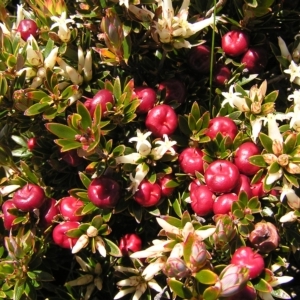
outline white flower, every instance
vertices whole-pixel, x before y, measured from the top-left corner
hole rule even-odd
[[[252,133],[251,137],[254,143],[255,142],[256,142],[258,136],[261,130],[262,126],[262,122],[266,120],[266,117],[258,117],[253,121],[251,121]]]
[[[287,213],[278,220],[282,223],[291,222],[295,222],[298,218],[295,213],[295,211],[291,211]]]
[[[267,185],[271,185],[272,184],[278,180],[283,176],[283,171],[281,167],[276,173],[268,173],[266,179],[266,183]]]
[[[281,135],[278,125],[279,124],[275,121],[277,120],[284,121],[282,120],[289,119],[291,115],[280,113],[277,114],[268,114],[266,119],[264,119],[268,124],[268,133],[269,137],[273,140],[273,144],[275,140],[276,141],[282,143],[283,143],[283,139],[282,134]]]
[[[60,39],[64,42],[68,42],[69,41],[71,36],[71,32],[67,25],[69,23],[74,23],[74,20],[70,19],[67,19],[67,16],[66,11],[62,12],[62,13],[60,17],[55,16],[51,16],[51,20],[55,22],[50,28],[51,30],[56,27],[59,27],[58,31],[58,35]]]
[[[130,186],[126,189],[131,190],[132,190],[132,194],[135,194],[138,189],[139,186],[142,181],[146,176],[149,170],[149,168],[145,168],[145,165],[143,164],[139,164],[136,169],[135,172],[135,174],[134,178],[131,172],[130,177],[131,182]]]
[[[284,70],[285,73],[290,74],[290,82],[293,82],[299,85],[300,85],[300,66],[299,66],[292,60],[290,65],[289,68],[289,69]]]
[[[56,63],[56,60],[58,53],[59,48],[58,47],[54,47],[46,58],[45,57],[44,64],[44,68],[50,68],[48,69],[52,70]]]
[[[188,16],[188,12],[190,0],[183,0],[183,3],[176,16],[174,15],[174,11],[171,0],[160,0],[158,5],[162,7],[162,16],[156,21],[154,21],[155,25],[154,26],[159,37],[159,40],[163,43],[172,43],[175,48],[191,48],[191,44],[187,41],[185,39],[191,36],[197,32],[214,23],[214,16],[192,24],[187,21]]]
[[[157,147],[153,149],[152,148],[151,155],[153,155],[154,160],[157,160],[161,158],[166,152],[170,152],[170,154],[174,156],[176,153],[173,147],[178,142],[174,141],[170,141],[168,135],[165,134],[163,135],[164,141],[156,141],[155,144],[161,145]]]
[[[222,108],[227,102],[231,107],[235,107],[240,111],[244,112],[246,111],[250,111],[250,109],[247,105],[246,100],[242,97],[238,97],[242,94],[241,93],[233,91],[234,87],[234,85],[231,85],[229,88],[229,92],[222,92],[222,94],[224,97],[225,98],[222,103]]]
[[[145,7],[141,8],[130,4],[128,10],[135,15],[135,17],[144,22],[148,22],[152,20],[155,15],[154,14],[154,13],[146,9]]]
[[[125,164],[126,163],[133,164],[137,164],[137,162],[136,161],[143,157],[141,154],[137,153],[132,153],[127,155],[116,157],[118,158],[115,158],[117,164],[121,164],[121,163]]]
[[[127,7],[128,9],[129,7],[129,0],[119,0],[119,5],[123,5]]]
[[[291,117],[290,123],[290,127],[299,132],[300,130],[300,105],[295,105],[294,108],[294,112],[290,112],[286,115]]]
[[[153,133],[151,132],[146,132],[144,135],[138,128],[137,131],[137,137],[133,137],[129,139],[129,142],[137,141],[136,148],[137,152],[140,154],[145,156],[149,154],[151,150],[151,143],[146,139]]]
[[[280,37],[278,37],[278,44],[281,52],[281,56],[289,60],[289,61],[293,60],[291,58],[291,55],[288,49],[286,44],[282,38]]]
[[[60,71],[63,76],[67,79],[70,79],[74,85],[81,85],[83,81],[83,78],[76,69],[67,64],[66,62],[59,57],[57,57],[56,60],[60,68]]]
[[[296,90],[290,95],[289,95],[287,99],[290,101],[294,100],[294,104],[296,105],[300,105],[300,90]]]

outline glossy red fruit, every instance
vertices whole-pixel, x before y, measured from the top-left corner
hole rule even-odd
[[[251,176],[257,173],[260,169],[260,167],[256,166],[251,163],[250,163],[249,159],[251,156],[258,155],[262,152],[261,151],[258,146],[254,143],[250,141],[249,141],[240,145],[236,150],[234,154],[234,163],[238,168],[240,172],[241,173],[246,175]]]
[[[156,205],[160,201],[161,197],[161,188],[159,184],[157,183],[152,183],[145,179],[140,183],[140,184],[137,191],[133,196],[134,200],[138,203],[143,207],[150,207]]]
[[[257,277],[261,274],[264,269],[265,266],[263,257],[258,253],[254,251],[251,247],[244,246],[239,248],[238,248],[233,255],[231,261],[231,263],[236,265],[243,266],[247,267],[249,270],[249,275],[250,279],[253,279]]]
[[[232,192],[238,195],[243,191],[247,194],[248,199],[252,198],[253,196],[251,186],[251,182],[249,177],[243,174],[240,174],[240,179],[238,183],[234,189],[233,188]]]
[[[33,138],[29,138],[27,142],[27,146],[29,151],[33,151],[37,146],[37,138],[35,137],[31,137]]]
[[[249,49],[243,56],[241,60],[241,63],[245,65],[245,69],[247,69],[249,73],[254,74],[261,73],[264,69],[265,68],[268,61],[268,53],[266,49],[266,47],[258,46],[259,47],[255,47],[249,48]]]
[[[186,88],[183,82],[177,79],[173,78],[169,79],[167,79],[163,81],[159,84],[158,89],[159,91],[165,90],[165,96],[164,103],[169,103],[172,101],[174,101],[178,103],[182,103],[185,101],[186,97]]]
[[[117,204],[119,200],[120,196],[120,190],[121,192],[120,185],[115,180],[102,176],[104,177],[100,177],[93,179],[88,188],[87,193],[88,191],[88,196],[91,202],[98,207],[103,209],[110,208],[114,208]]]
[[[121,237],[120,241],[119,242],[119,247],[123,255],[123,256],[127,256],[131,253],[133,253],[141,250],[142,248],[142,241],[140,237],[137,234],[133,233],[128,233]]]
[[[204,176],[206,184],[212,192],[217,193],[228,193],[232,191],[238,183],[240,179],[240,174],[238,168],[234,164],[229,161],[225,160],[216,160],[210,164],[205,171]]]
[[[65,197],[61,199],[59,205],[59,209],[61,214],[64,218],[64,220],[69,221],[81,221],[83,218],[84,217],[80,215],[76,215],[76,212],[81,208],[85,205],[84,204],[82,201],[71,196],[67,197]]]
[[[71,238],[66,235],[67,231],[78,228],[80,224],[79,222],[70,221],[66,221],[57,225],[54,229],[52,233],[52,235],[54,243],[63,248],[69,249],[73,247],[77,241],[79,239],[77,238]]]
[[[143,86],[139,86],[141,87],[136,87],[134,90],[135,93],[137,98],[139,99],[140,103],[136,110],[136,113],[141,114],[145,114],[153,108],[157,100],[156,94],[155,90],[149,87]]]
[[[200,148],[185,148],[180,154],[178,158],[179,165],[181,170],[186,174],[195,175],[196,170],[197,171],[202,174],[204,173],[203,164],[203,158],[204,154]]]
[[[233,30],[228,32],[222,37],[221,46],[226,55],[228,55],[234,57],[238,56],[244,53],[248,50],[249,44],[249,37],[247,33],[240,30]]]
[[[190,192],[195,188],[196,188],[201,185],[203,184],[199,181],[200,180],[196,178],[196,179],[193,180],[190,184],[188,188]]]
[[[177,116],[175,112],[172,107],[166,104],[162,104],[156,106],[149,111],[146,117],[145,124],[148,130],[151,131],[154,137],[160,137],[162,138],[164,134],[168,135],[169,136],[174,133],[177,127],[178,123]]]
[[[188,63],[190,67],[190,68],[199,73],[204,74],[209,73],[210,69],[211,52],[211,48],[209,46],[205,45],[199,45],[194,47],[190,50],[190,51],[188,55]]]
[[[215,195],[214,194],[207,186],[208,185],[201,185],[195,187],[191,189],[190,193],[191,205],[192,210],[199,216],[206,216],[212,213],[213,211],[213,204],[215,199]]]
[[[213,79],[214,83],[218,86],[223,86],[230,80],[231,76],[231,71],[226,65],[222,64],[218,64],[215,69],[214,72]]]
[[[56,199],[50,198],[46,198],[43,204],[40,209],[40,221],[41,225],[47,227],[53,224],[53,222],[55,219],[55,217],[59,214],[59,210]]]
[[[78,156],[76,148],[65,152],[62,152],[61,155],[62,160],[66,162],[66,163],[72,167],[77,167],[83,163],[84,161],[84,159],[83,158]]]
[[[14,196],[13,196],[12,200],[17,208],[21,210],[26,212],[31,211],[35,209],[40,208],[43,203],[45,198],[45,194],[43,189],[39,186],[34,184],[28,183],[27,184],[15,192]]]
[[[268,193],[264,190],[263,185],[263,178],[261,179],[255,183],[251,184],[251,188],[253,197],[256,196],[259,198],[267,196]]]
[[[31,34],[35,39],[38,35],[38,28],[36,22],[30,19],[24,19],[22,20],[21,20],[17,28],[17,32],[19,32],[21,36],[22,39],[26,41],[29,37]]]
[[[219,133],[224,137],[229,136],[231,139],[233,141],[238,132],[238,130],[237,126],[234,122],[233,120],[228,117],[219,116],[214,118],[209,121],[208,130],[207,128],[206,135],[208,136],[212,139],[214,139],[217,135]]]
[[[6,230],[15,229],[16,227],[17,226],[12,224],[13,222],[17,217],[8,211],[8,210],[13,209],[17,209],[13,201],[11,200],[7,200],[2,204],[3,220],[4,227]]]
[[[163,176],[159,178],[158,177],[157,183],[160,185],[161,189],[161,195],[165,197],[170,197],[173,193],[175,189],[175,187],[169,187],[165,186],[171,181],[174,181],[174,179],[172,175],[170,174],[168,174]]]
[[[91,116],[93,117],[95,109],[96,109],[97,105],[100,105],[101,109],[101,116],[102,118],[107,110],[107,104],[110,103],[111,103],[113,106],[115,102],[114,97],[111,91],[105,89],[101,89],[103,90],[100,90],[95,94],[93,98],[90,98],[86,100],[84,104],[89,111]]]
[[[213,204],[213,211],[215,215],[220,214],[227,214],[231,211],[231,207],[233,202],[238,201],[238,196],[234,193],[226,193],[221,195],[216,198]]]

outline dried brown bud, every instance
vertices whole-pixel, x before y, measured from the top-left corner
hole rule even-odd
[[[272,149],[274,154],[278,156],[282,154],[283,152],[283,144],[282,142],[277,140],[273,140]]]
[[[259,114],[261,111],[261,103],[256,101],[252,103],[251,106],[251,112],[254,114]]]
[[[272,251],[278,247],[279,243],[279,236],[276,228],[272,223],[268,222],[259,222],[255,225],[255,229],[250,233],[249,240],[253,245],[255,247],[261,252],[264,253],[268,253]]]
[[[269,165],[270,165],[275,162],[277,162],[277,156],[273,154],[269,154],[271,153],[267,154],[264,154],[262,155],[265,162]]]

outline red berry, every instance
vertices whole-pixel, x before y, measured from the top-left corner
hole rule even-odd
[[[28,138],[27,145],[29,151],[33,151],[36,147],[37,145],[37,141],[36,137],[33,137],[29,139]]]
[[[265,266],[263,257],[259,254],[253,251],[254,250],[250,247],[245,246],[238,248],[233,255],[231,261],[231,263],[236,265],[243,266],[247,267],[249,270],[249,279],[253,279],[257,277],[261,274],[264,269]]]
[[[204,173],[203,166],[203,158],[204,154],[200,148],[185,148],[180,154],[178,158],[179,165],[181,170],[186,174],[195,175],[196,170],[197,171],[202,174]]]
[[[106,209],[107,208],[114,208],[117,204],[120,197],[120,185],[115,180],[105,177],[99,177],[94,179],[93,179],[88,188],[88,196],[91,202],[95,205],[100,208]]]
[[[140,103],[136,110],[136,113],[141,114],[145,114],[154,107],[155,102],[156,104],[157,99],[155,90],[149,87],[143,86],[139,87],[136,87],[134,90],[135,93],[137,98],[139,99]]]
[[[115,101],[113,95],[111,91],[105,89],[101,89],[103,90],[100,90],[95,94],[93,98],[90,98],[86,100],[84,104],[89,111],[91,116],[93,117],[94,116],[94,112],[98,104],[101,108],[101,117],[103,117],[105,112],[107,111],[107,104],[110,103],[113,105],[114,105]]]
[[[214,71],[214,75],[213,79],[214,83],[218,86],[223,86],[230,80],[231,76],[231,72],[229,68],[225,65],[221,64],[218,64],[215,69]]]
[[[234,122],[233,120],[228,117],[219,116],[221,117],[216,117],[210,120],[209,122],[208,129],[206,133],[206,135],[210,137],[211,139],[215,139],[218,133],[219,133],[224,137],[230,136],[231,140],[233,141],[238,132],[238,130],[237,126]]]
[[[80,215],[76,215],[76,212],[81,208],[85,205],[84,204],[82,201],[71,196],[67,197],[65,197],[60,200],[59,207],[60,212],[64,219],[68,221],[81,221],[83,218],[84,217]]]
[[[21,20],[17,28],[17,32],[19,32],[21,36],[22,39],[26,41],[29,37],[31,34],[35,39],[38,35],[38,28],[36,22],[32,20],[28,19],[25,19]]]
[[[7,200],[2,204],[3,220],[4,227],[6,230],[15,229],[16,227],[16,225],[12,225],[13,221],[18,217],[14,215],[7,210],[14,209],[16,209],[16,207],[13,201],[11,200]]]
[[[179,80],[174,78],[170,78],[172,79],[167,79],[160,83],[158,87],[158,91],[159,89],[160,91],[165,90],[165,96],[164,103],[168,103],[172,101],[174,101],[178,103],[182,103],[185,101],[186,95],[186,88],[182,81]]]
[[[84,159],[83,158],[78,156],[76,148],[72,150],[66,151],[67,152],[62,152],[61,155],[62,160],[66,162],[66,163],[72,167],[77,167],[83,163],[84,161]]]
[[[142,241],[140,237],[137,234],[133,233],[128,233],[121,237],[119,244],[119,247],[123,255],[123,256],[127,256],[131,253],[133,253],[141,250],[142,248]]]
[[[195,187],[191,189],[190,193],[191,205],[192,210],[199,216],[205,216],[211,214],[213,211],[213,205],[215,198],[215,196],[213,192],[206,186],[208,185],[201,185]]]
[[[232,203],[238,200],[238,196],[234,193],[226,193],[221,195],[216,198],[213,204],[213,211],[215,215],[220,214],[228,214],[231,210]]]
[[[267,51],[265,47],[257,46],[259,47],[255,47],[249,48],[249,49],[243,56],[241,60],[241,63],[243,63],[248,71],[250,73],[254,74],[262,72],[266,66],[268,59],[268,55]]]
[[[252,192],[250,178],[243,174],[240,174],[240,179],[238,183],[232,191],[234,193],[238,195],[243,191],[247,194],[248,199],[252,198],[253,196]]]
[[[23,211],[31,211],[37,208],[40,208],[43,203],[45,198],[45,194],[43,189],[39,186],[34,184],[28,183],[26,185],[21,188],[17,191],[15,193],[12,199],[12,200],[17,208]]]
[[[260,180],[255,183],[251,184],[251,188],[253,197],[256,196],[259,198],[261,198],[267,196],[267,192],[264,190],[263,186],[263,182],[264,178],[261,178]]]
[[[203,74],[209,73],[210,69],[211,52],[211,48],[209,46],[205,45],[199,45],[197,46],[192,48],[189,53],[188,56],[188,63],[191,68],[192,69],[197,72]]]
[[[152,183],[147,180],[144,179],[140,184],[137,191],[133,196],[134,200],[138,203],[143,207],[148,207],[156,205],[160,201],[161,197],[161,188],[159,184],[157,183]]]
[[[250,141],[242,144],[236,149],[234,156],[234,163],[238,168],[241,173],[246,175],[251,176],[257,173],[260,169],[260,167],[256,166],[249,162],[249,159],[251,156],[258,155],[262,152],[261,151],[258,146],[254,143]]]
[[[168,174],[161,177],[157,180],[157,183],[160,185],[161,189],[161,195],[165,197],[170,197],[173,193],[175,188],[173,187],[166,187],[166,186],[169,182],[174,180],[173,176],[169,174]]]
[[[228,193],[232,191],[238,183],[240,178],[240,174],[238,168],[234,164],[229,161],[225,160],[216,160],[210,164],[204,173],[205,181],[210,190],[215,193]]]
[[[249,38],[248,34],[240,30],[234,30],[227,32],[222,38],[222,44],[221,46],[226,55],[228,55],[234,57],[238,56],[244,53],[248,50],[249,44]]]
[[[168,135],[168,136],[172,134],[176,130],[178,123],[177,116],[173,108],[166,104],[162,104],[156,106],[149,111],[146,117],[145,124],[148,130],[152,132],[154,137],[160,137],[162,138],[164,134]]]
[[[69,249],[73,247],[78,239],[79,238],[71,238],[66,235],[67,231],[78,228],[80,224],[79,222],[70,221],[66,221],[59,224],[55,227],[52,233],[52,235],[54,243],[63,248]]]
[[[40,219],[41,225],[47,227],[53,224],[53,221],[55,218],[59,213],[59,209],[56,200],[52,198],[46,198],[44,202],[40,209]]]

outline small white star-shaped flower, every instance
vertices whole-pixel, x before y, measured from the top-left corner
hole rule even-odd
[[[154,143],[159,145],[159,146],[153,149],[152,148],[151,155],[153,155],[154,160],[157,160],[161,158],[166,152],[170,152],[170,154],[174,156],[176,153],[173,147],[178,142],[174,141],[170,141],[168,135],[165,134],[163,135],[164,141],[157,141]]]
[[[300,66],[299,66],[292,60],[290,65],[289,68],[289,69],[284,70],[285,73],[290,74],[290,82],[293,82],[297,84],[300,84]]]
[[[137,152],[140,154],[145,156],[149,154],[151,150],[151,143],[146,139],[153,133],[149,131],[144,134],[138,129],[137,130],[137,137],[133,137],[129,139],[129,142],[137,142],[136,147]]]

